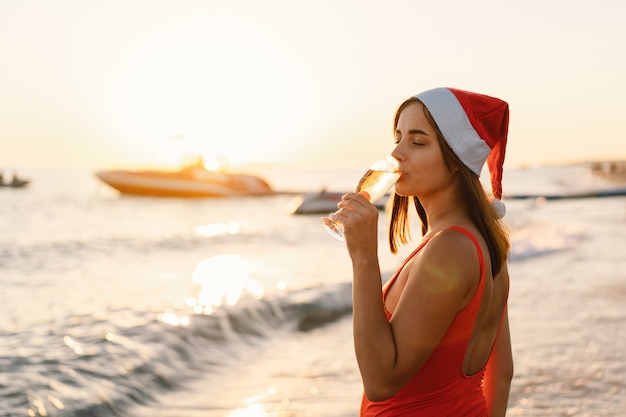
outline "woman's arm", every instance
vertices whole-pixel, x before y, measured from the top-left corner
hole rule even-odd
[[[452,232],[444,232],[431,240],[428,245],[405,266],[403,273],[408,275],[404,289],[393,312],[393,319],[389,323],[385,314],[382,297],[380,272],[377,258],[375,213],[364,208],[359,198],[348,194],[340,206],[352,212],[343,219],[347,242],[353,265],[353,319],[355,351],[366,394],[371,401],[379,401],[389,398],[405,385],[424,363],[438,344],[466,298],[471,295],[470,288],[478,282],[479,270],[475,247],[472,242],[463,235]],[[369,221],[363,221],[365,217],[371,217]]]
[[[353,327],[355,351],[366,394],[370,400],[382,399],[379,390],[388,388],[384,378],[380,378],[381,369],[394,368],[396,345],[390,324],[386,317],[382,296],[382,283],[378,258],[378,241],[377,230],[378,210],[361,195],[350,193],[343,197],[337,215],[343,223],[347,246],[353,265]],[[374,393],[370,381],[381,381]]]
[[[505,310],[499,334],[496,340],[493,351],[487,364],[483,385],[483,392],[487,403],[488,415],[491,417],[504,417],[507,409],[511,382],[514,370],[508,315],[508,312]]]

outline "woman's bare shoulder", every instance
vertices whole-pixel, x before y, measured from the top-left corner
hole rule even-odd
[[[432,237],[422,251],[424,255],[435,260],[439,260],[445,263],[458,262],[464,263],[470,261],[477,261],[477,254],[476,247],[472,239],[464,233],[459,232],[453,229],[446,229],[439,232]]]
[[[464,294],[468,288],[474,284],[479,278],[479,264],[475,246],[471,240],[463,234],[450,230],[445,230],[434,235],[416,257],[408,272],[409,276],[409,281],[413,280],[419,282],[424,286],[440,288],[446,287],[450,290],[454,288]]]

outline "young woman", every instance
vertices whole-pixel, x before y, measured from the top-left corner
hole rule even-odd
[[[502,167],[508,128],[508,105],[499,99],[455,89],[439,88],[421,93],[403,103],[396,113],[394,127],[396,146],[392,154],[399,162],[400,178],[396,184],[393,204],[390,208],[389,240],[392,252],[397,253],[398,245],[410,242],[408,221],[410,206],[414,206],[422,222],[422,240],[383,289],[377,253],[377,227],[378,211],[362,194],[350,193],[343,197],[335,216],[343,224],[348,251],[353,263],[353,318],[355,351],[364,386],[361,416],[423,416],[496,417],[505,415],[513,369],[507,309],[509,278],[506,263],[509,246],[508,238],[500,219],[504,214],[501,192]],[[489,164],[494,198],[488,197],[478,179],[484,162]]]

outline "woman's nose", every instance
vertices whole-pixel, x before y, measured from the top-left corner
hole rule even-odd
[[[402,142],[398,143],[394,149],[391,154],[391,156],[398,160],[400,162],[402,162],[404,160],[403,153],[401,149],[401,143]]]

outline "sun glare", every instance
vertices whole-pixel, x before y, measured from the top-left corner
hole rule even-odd
[[[222,164],[216,160],[214,159],[209,159],[203,158],[204,162],[203,161],[204,168],[210,171],[217,171],[222,168]]]

